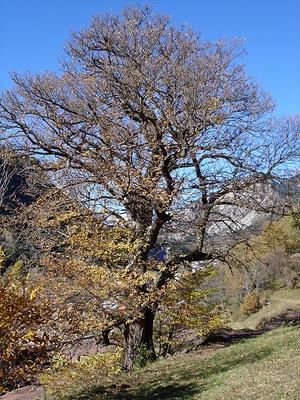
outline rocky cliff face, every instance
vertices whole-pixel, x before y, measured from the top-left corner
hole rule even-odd
[[[288,210],[291,204],[296,203],[300,203],[300,177],[299,175],[281,182],[272,182],[265,184],[258,184],[246,190],[236,193],[229,193],[216,201],[210,208],[209,215],[205,231],[205,242],[208,247],[214,246],[217,248],[229,246],[238,240],[259,233],[263,225],[266,221],[279,218],[282,214]],[[203,224],[204,216],[205,212],[201,204],[193,201],[188,208],[180,210],[176,216],[177,221],[173,222],[163,233],[160,238],[161,243],[168,248],[180,247],[180,251],[190,247],[190,243],[195,242],[194,238],[197,231]],[[172,233],[176,230],[177,234]],[[175,223],[176,229],[173,228]]]
[[[293,179],[280,182],[274,182],[256,185],[248,190],[234,195],[230,193],[219,202],[224,204],[216,205],[211,217],[211,222],[208,231],[208,235],[212,237],[216,235],[228,235],[246,230],[255,232],[260,229],[263,223],[268,220],[276,219],[284,213],[288,211],[290,206],[294,203],[300,201],[300,177],[294,177]],[[220,216],[223,221],[218,222]]]

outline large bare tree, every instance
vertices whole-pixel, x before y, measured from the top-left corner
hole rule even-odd
[[[174,278],[179,267],[185,264],[212,260],[223,255],[221,245],[211,247],[212,225],[221,224],[235,236],[240,230],[230,213],[224,211],[228,205],[263,210],[253,193],[254,188],[263,187],[267,181],[278,179],[289,161],[295,161],[299,154],[299,121],[296,117],[273,121],[270,117],[273,107],[272,101],[245,72],[244,67],[235,60],[242,54],[240,44],[236,41],[203,42],[191,29],[173,27],[167,16],[155,15],[146,7],[125,8],[121,16],[101,15],[94,17],[89,28],[74,34],[68,44],[61,72],[21,76],[14,73],[15,88],[2,94],[0,110],[2,135],[17,147],[35,157],[41,166],[56,174],[58,180],[99,212],[108,213],[116,219],[129,221],[140,244],[125,268],[146,276],[149,255],[157,245],[161,233],[172,229],[173,240],[180,240],[187,226],[192,229],[188,249],[170,253],[155,283],[156,288],[161,288]],[[137,318],[125,324],[126,353],[125,366],[130,370],[141,344],[154,352],[152,333],[157,303],[144,306]],[[143,284],[139,290],[147,292],[149,285]],[[196,212],[188,214],[192,206],[196,207]]]

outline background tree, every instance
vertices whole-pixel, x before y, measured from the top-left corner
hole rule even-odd
[[[9,146],[2,146],[0,149],[0,239],[0,245],[5,254],[5,258],[2,268],[2,273],[16,263],[22,264],[25,270],[36,265],[39,255],[39,251],[37,247],[37,233],[34,238],[29,232],[29,225],[34,226],[34,215],[28,215],[29,207],[36,202],[38,198],[43,196],[46,192],[50,190],[49,179],[44,172],[35,166],[33,161],[25,156],[21,156]]]
[[[3,137],[9,137],[17,148],[36,158],[40,165],[52,172],[53,180],[70,189],[69,193],[99,213],[109,214],[115,220],[126,221],[132,226],[134,243],[139,243],[124,267],[141,278],[142,283],[134,288],[146,297],[153,288],[160,290],[176,277],[178,269],[191,263],[224,258],[232,241],[240,240],[241,227],[228,211],[228,205],[265,211],[273,207],[262,206],[252,192],[257,185],[282,176],[284,165],[299,156],[299,119],[295,118],[272,122],[269,118],[273,103],[245,73],[243,66],[236,63],[235,59],[242,52],[237,41],[204,42],[190,29],[179,29],[171,25],[168,16],[153,15],[147,7],[124,9],[122,16],[102,15],[94,17],[89,28],[74,34],[67,47],[67,55],[60,74],[50,73],[23,76],[13,75],[16,88],[3,94],[0,109]],[[140,347],[145,346],[154,355],[152,335],[157,303],[143,302],[136,317],[129,316],[125,324],[126,357],[124,367],[131,369]],[[175,238],[183,238],[189,229],[192,239],[186,251],[176,246],[166,259],[155,281],[148,280],[149,255],[169,228]],[[232,240],[212,246],[212,227],[217,225],[227,228]],[[186,210],[197,204],[195,213],[187,215]]]
[[[16,165],[14,161],[14,153],[10,150],[4,147],[0,148],[0,209],[3,213],[3,208],[8,198],[14,194],[14,190],[10,190],[11,188],[11,182],[13,177],[17,170]]]

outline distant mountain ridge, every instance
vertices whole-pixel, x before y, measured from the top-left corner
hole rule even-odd
[[[257,184],[246,190],[238,193],[229,193],[220,198],[212,207],[207,225],[206,226],[205,235],[207,244],[211,246],[230,245],[233,240],[259,233],[264,223],[271,220],[278,218],[288,211],[291,204],[296,203],[300,203],[300,175],[298,174],[291,178],[280,181],[272,181],[268,183],[261,184]],[[197,227],[201,226],[203,215],[203,208],[200,203],[192,202],[189,208],[180,211],[181,215],[178,219],[176,230],[178,233],[174,234],[172,224],[160,235],[160,243],[164,246],[175,249],[178,245],[182,250],[189,247],[189,243],[194,242],[194,237],[196,234]]]

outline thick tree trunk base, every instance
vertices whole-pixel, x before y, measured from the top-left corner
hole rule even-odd
[[[144,317],[137,321],[125,324],[125,329],[124,333],[125,341],[124,369],[128,371],[132,370],[134,366],[138,361],[142,364],[148,360],[156,360],[156,355],[153,340],[153,327],[155,312],[150,309],[147,306],[144,310]]]
[[[143,325],[137,322],[133,322],[125,325],[125,329],[124,333],[125,339],[125,344],[124,365],[124,369],[128,371],[132,370],[136,362],[139,355],[139,351],[141,346],[141,342],[143,331]]]

